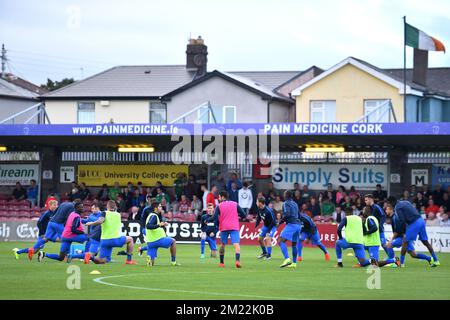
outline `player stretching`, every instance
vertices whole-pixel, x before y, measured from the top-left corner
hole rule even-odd
[[[370,258],[375,260],[374,263],[380,267],[382,267],[386,265],[395,263],[398,266],[400,266],[400,262],[396,259],[388,259],[384,261],[379,261],[379,248],[381,244],[379,226],[378,221],[372,214],[372,208],[369,206],[365,206],[363,210],[362,216],[363,224],[364,244],[365,250],[367,250],[369,254]]]
[[[97,221],[86,223],[86,226],[95,227],[101,224],[100,253],[98,257],[91,257],[89,252],[86,254],[85,263],[89,263],[90,260],[97,264],[105,264],[111,256],[114,247],[123,247],[126,243],[127,247],[127,259],[125,264],[133,265],[137,263],[132,259],[134,244],[132,237],[126,236],[121,236],[122,227],[121,216],[116,210],[116,202],[112,200],[107,201],[107,211],[101,213],[101,215]]]
[[[146,227],[145,227],[148,216],[153,212],[153,213],[157,213],[157,209],[158,205],[155,203],[151,203],[151,199],[148,194],[147,199],[147,203],[150,203],[150,204],[143,209],[141,216],[141,226],[142,224],[141,232],[144,236],[145,238],[146,232]],[[138,254],[140,257],[144,254],[142,253],[147,250],[147,245],[142,245],[138,247]]]
[[[89,227],[89,236],[88,234],[89,239],[86,244],[85,253],[77,254],[69,256],[68,259],[84,259],[84,263],[88,264],[91,257],[97,256],[99,249],[100,245],[101,231],[101,225],[96,225],[98,226],[93,226]],[[91,207],[91,214],[86,219],[82,219],[82,223],[86,224],[89,222],[93,222],[97,221],[100,217],[102,213],[97,203],[94,203]],[[111,260],[111,257],[108,257],[107,260]]]
[[[38,261],[40,262],[46,257],[54,260],[63,261],[66,257],[70,250],[71,245],[73,242],[82,243],[87,242],[88,238],[86,234],[84,234],[83,227],[81,220],[81,215],[83,212],[83,204],[80,202],[78,202],[75,207],[75,211],[69,214],[62,235],[60,252],[58,256],[58,254],[48,254],[43,251],[39,251],[38,256]]]
[[[19,259],[19,255],[23,253],[27,253],[30,261],[31,261],[34,254],[44,247],[46,241],[45,240],[44,236],[46,232],[48,224],[51,219],[55,213],[58,206],[58,201],[54,200],[50,200],[48,204],[49,209],[42,214],[38,220],[37,225],[39,232],[38,238],[33,247],[29,248],[19,249],[17,248],[13,249],[16,259]]]
[[[320,239],[320,235],[318,231],[317,227],[311,218],[307,214],[299,213],[299,217],[302,224],[301,232],[297,247],[298,251],[298,256],[297,261],[302,261],[302,249],[303,247],[302,242],[306,239],[312,243],[312,245],[318,246],[324,253],[326,262],[330,260],[329,254],[325,246],[321,243]]]
[[[367,266],[372,263],[365,258],[364,242],[363,237],[363,225],[361,217],[353,215],[351,208],[346,208],[345,211],[346,217],[344,217],[339,225],[337,232],[339,240],[336,243],[336,247],[335,247],[337,259],[338,262],[337,267],[343,267],[342,258],[342,251],[351,247],[354,251],[355,255],[359,262],[359,266],[363,267]],[[342,231],[345,227],[345,236],[347,237],[343,238]],[[375,263],[375,260],[372,261]]]
[[[201,217],[201,232],[202,230],[201,239],[201,259],[205,258],[204,252],[205,250],[205,245],[207,241],[211,251],[211,257],[216,258],[217,254],[216,235],[218,231],[218,228],[214,221],[207,222],[214,213],[214,206],[211,202],[207,206],[207,213]]]
[[[262,250],[262,253],[256,258],[260,259],[263,258],[266,260],[270,260],[272,251],[272,239],[277,229],[276,227],[277,223],[275,215],[272,209],[265,205],[265,198],[262,197],[257,199],[258,215],[256,221],[255,229],[258,228],[260,221],[263,220],[263,226],[259,235],[258,240]]]
[[[394,210],[397,215],[399,222],[406,224],[406,229],[402,244],[401,251],[400,262],[402,267],[404,267],[405,256],[407,251],[409,241],[415,241],[419,236],[419,240],[426,246],[432,257],[430,264],[433,267],[439,266],[440,263],[431,245],[428,241],[428,234],[427,236],[425,221],[409,201],[398,201],[398,203],[394,197],[388,197],[388,203],[394,206]]]
[[[228,192],[222,190],[219,195],[219,205],[215,208],[215,212],[213,217],[208,220],[210,221],[214,221],[219,224],[221,244],[219,254],[220,252],[220,262],[219,267],[225,267],[224,263],[225,247],[228,243],[228,238],[230,237],[235,249],[235,265],[237,268],[241,268],[240,257],[240,245],[239,222],[239,215],[242,219],[246,217],[245,213],[239,205],[235,202],[228,200]]]
[[[285,201],[283,205],[283,214],[279,224],[286,222],[286,225],[280,235],[279,242],[280,248],[285,259],[279,268],[287,267],[292,268],[296,268],[297,254],[298,254],[297,243],[299,241],[299,237],[301,229],[301,223],[299,217],[299,210],[298,206],[292,199],[292,192],[288,190],[284,192]],[[288,240],[292,242],[292,252],[293,258],[291,262],[289,255],[286,243]]]
[[[171,265],[176,266],[180,265],[176,262],[176,240],[172,238],[166,236],[164,228],[167,224],[166,222],[162,222],[162,213],[163,209],[161,204],[157,203],[155,205],[158,211],[154,212],[151,212],[147,218],[145,226],[146,226],[146,231],[145,240],[147,244],[147,266],[154,266],[155,260],[157,256],[157,252],[158,248],[170,248],[171,256]]]
[[[377,219],[378,223],[379,232],[381,245],[386,253],[388,257],[388,260],[392,261],[392,259],[395,259],[395,253],[393,249],[386,246],[386,242],[387,243],[384,231],[384,224],[386,220],[386,216],[384,210],[377,204],[375,204],[373,195],[372,194],[368,194],[364,196],[364,200],[366,205],[371,207],[372,211],[372,215]]]

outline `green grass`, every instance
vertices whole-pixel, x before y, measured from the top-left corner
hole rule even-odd
[[[42,263],[38,263],[36,257],[31,263],[25,254],[19,260],[15,260],[11,249],[16,247],[23,248],[31,243],[0,243],[0,299],[166,299],[170,300],[201,299],[309,299],[450,299],[450,254],[439,254],[441,266],[431,269],[425,261],[412,260],[408,255],[405,268],[401,269],[386,268],[381,269],[381,290],[369,290],[366,285],[369,275],[366,269],[358,269],[350,267],[355,263],[354,257],[344,256],[344,269],[335,268],[335,250],[330,251],[332,261],[326,262],[321,251],[317,249],[304,249],[303,262],[298,263],[297,269],[278,268],[282,261],[280,248],[274,248],[273,260],[269,261],[256,260],[259,247],[245,246],[241,249],[242,269],[235,269],[234,264],[234,254],[230,246],[225,258],[226,268],[218,268],[216,259],[207,258],[203,263],[199,258],[199,245],[178,245],[178,253],[177,260],[183,265],[178,267],[170,267],[168,250],[160,249],[156,267],[151,268],[145,267],[145,258],[135,255],[138,266],[123,265],[124,256],[112,256],[116,262],[105,265],[84,265],[78,261],[71,263],[80,267],[81,273],[81,290],[69,290],[66,286],[68,264],[45,259]],[[59,244],[50,244],[45,247],[48,252],[58,252]],[[100,280],[111,285],[94,282],[99,277],[107,277]],[[101,275],[90,275],[93,270],[101,271]]]

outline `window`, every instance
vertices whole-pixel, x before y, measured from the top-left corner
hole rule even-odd
[[[385,99],[383,100],[364,100],[364,115],[368,117],[366,117],[366,122],[375,122],[379,123],[384,122],[390,122],[390,100]]]
[[[150,105],[150,123],[155,124],[164,124],[167,122],[166,111],[166,104],[159,102],[151,102]]]
[[[79,102],[78,105],[78,124],[90,124],[95,123],[95,103],[93,102]]]
[[[312,123],[331,122],[329,123],[336,122],[336,100],[329,100],[327,101],[310,101],[310,120]]]
[[[198,123],[214,123],[214,118],[216,123],[236,123],[236,106],[211,106],[212,112],[210,109],[208,112],[208,106],[204,106],[198,110]]]

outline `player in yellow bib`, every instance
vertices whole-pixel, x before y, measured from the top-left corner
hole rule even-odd
[[[157,252],[158,248],[170,248],[171,256],[171,265],[176,266],[180,265],[176,262],[176,240],[172,238],[166,236],[164,228],[168,224],[162,220],[162,213],[163,209],[161,204],[156,203],[157,208],[156,212],[150,213],[146,220],[146,234],[145,238],[147,245],[147,266],[154,266],[155,260],[157,256]]]
[[[132,259],[134,244],[132,237],[126,236],[121,236],[122,229],[121,216],[116,210],[116,201],[110,200],[107,204],[107,211],[103,212],[98,220],[94,222],[88,222],[86,226],[94,226],[101,225],[100,252],[99,256],[94,258],[86,254],[85,259],[85,263],[89,263],[89,259],[93,261],[97,264],[103,264],[107,262],[107,258],[111,256],[112,251],[114,247],[123,247],[126,243],[127,247],[127,257],[126,264],[137,264]]]

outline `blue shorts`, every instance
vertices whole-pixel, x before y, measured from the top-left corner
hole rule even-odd
[[[155,241],[151,242],[147,242],[147,254],[153,261],[157,256],[157,252],[158,248],[169,248],[172,244],[174,241],[174,239],[169,237],[165,237]]]
[[[58,238],[61,239],[62,236],[61,236],[64,230],[64,225],[53,222],[49,222],[45,233],[45,238],[52,242],[56,242],[57,237]]]
[[[384,246],[387,242],[385,235],[385,234],[384,232],[380,232],[380,237],[381,245]]]
[[[123,246],[126,242],[126,236],[123,236],[118,238],[112,239],[102,239],[100,242],[100,252],[99,257],[102,259],[109,257],[112,255],[112,251],[114,247],[123,247]]]
[[[404,242],[409,241],[413,241],[417,240],[418,235],[419,236],[419,240],[423,241],[427,241],[428,240],[428,236],[426,230],[426,226],[425,222],[423,218],[420,218],[410,225],[407,226],[405,236],[403,240]]]
[[[300,236],[300,240],[302,243],[305,239],[309,239],[313,245],[318,245],[322,242],[320,240],[320,235],[317,230],[315,233],[311,234],[309,234],[305,232],[301,232]]]
[[[355,255],[357,259],[364,259],[365,261],[365,253],[364,246],[365,245],[361,244],[348,243],[345,239],[341,239],[336,242],[336,246],[338,246],[343,250],[351,248],[354,250]]]
[[[403,238],[402,237],[398,237],[392,241],[392,246],[395,248],[399,248],[401,247],[403,242]],[[411,241],[408,242],[407,251],[410,252],[415,251],[414,243]]]
[[[377,262],[379,259],[379,246],[368,246],[370,247],[365,246],[365,250],[367,250],[369,254],[369,257],[375,259]]]
[[[214,237],[207,236],[205,240],[209,245],[211,251],[217,251],[217,249],[216,238]]]
[[[269,228],[265,226],[264,225],[261,229],[260,235],[258,236],[262,237],[265,237],[268,233],[269,235],[269,237],[273,237],[275,233],[277,230],[276,226],[273,226],[269,231]]]
[[[230,236],[232,245],[233,244],[239,244],[240,242],[240,236],[239,231],[235,230],[232,230],[228,231],[221,231],[220,234],[221,243],[224,244],[228,244],[228,237]]]
[[[294,243],[297,243],[299,239],[301,229],[301,225],[297,224],[286,224],[285,228],[282,231],[280,235],[280,237],[281,237]]]
[[[86,242],[88,240],[87,235],[83,234],[81,234],[71,238],[62,238],[61,241],[62,242],[61,245],[60,252],[67,254],[71,251],[70,250],[71,245],[73,242],[82,243]]]

